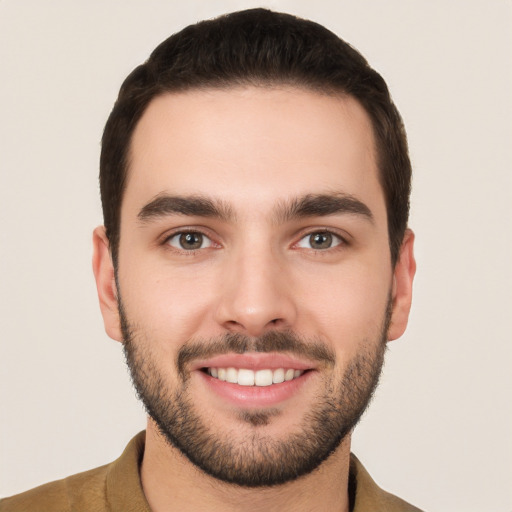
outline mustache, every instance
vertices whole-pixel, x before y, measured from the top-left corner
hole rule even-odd
[[[319,340],[307,340],[290,331],[276,332],[271,330],[260,337],[256,338],[236,333],[227,333],[219,337],[208,340],[197,340],[188,342],[179,349],[176,359],[176,365],[180,374],[184,377],[186,365],[196,360],[209,358],[230,353],[242,354],[249,352],[258,352],[262,353],[279,352],[289,353],[333,367],[335,363],[335,352]]]

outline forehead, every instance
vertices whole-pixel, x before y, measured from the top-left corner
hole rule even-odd
[[[369,117],[359,103],[351,97],[328,95],[297,88],[244,87],[226,89],[196,90],[159,96],[150,103],[134,131],[131,145],[129,170],[123,208],[139,208],[153,197],[163,193],[183,195],[199,194],[218,197],[243,209],[249,205],[267,207],[279,200],[309,193],[339,192],[380,203],[376,207],[384,207],[384,199],[378,178],[373,131]]]

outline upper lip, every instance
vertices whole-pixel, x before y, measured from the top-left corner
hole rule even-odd
[[[206,359],[195,361],[191,367],[191,371],[207,368],[227,368],[231,367],[239,369],[248,369],[256,371],[263,369],[269,369],[273,370],[281,368],[287,369],[308,370],[315,369],[316,365],[310,361],[304,360],[290,355],[279,353],[254,353],[235,354],[233,353],[216,356]]]

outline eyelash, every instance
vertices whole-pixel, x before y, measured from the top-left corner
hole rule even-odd
[[[317,228],[302,234],[300,238],[297,242],[293,244],[293,248],[303,248],[312,251],[317,254],[329,253],[335,250],[339,250],[349,245],[349,243],[345,237],[341,236],[338,232],[333,230],[329,228]],[[322,249],[316,249],[312,247],[301,247],[299,244],[307,239],[309,239],[315,235],[326,235],[332,237],[332,241],[335,245]]]
[[[162,243],[163,246],[167,246],[170,250],[177,251],[182,254],[189,256],[193,256],[199,251],[210,248],[215,246],[220,247],[220,245],[215,242],[211,236],[207,234],[203,231],[195,229],[181,229],[178,231],[176,231],[165,237]],[[200,247],[196,249],[186,249],[179,247],[174,246],[170,243],[172,239],[179,237],[185,235],[199,235],[210,242],[208,247]]]
[[[162,243],[162,245],[172,248],[171,250],[177,251],[185,255],[192,256],[201,250],[220,247],[220,244],[216,243],[211,236],[203,231],[195,229],[182,229],[176,231],[165,237]],[[333,250],[340,250],[342,247],[350,245],[347,239],[331,229],[327,228],[322,229],[315,229],[302,234],[298,241],[292,245],[292,249],[301,249],[300,243],[309,237],[309,238],[315,235],[327,235],[332,237],[335,244],[323,249],[316,249],[312,247],[302,247],[302,248],[312,251],[319,254],[330,252]],[[196,249],[186,249],[172,245],[170,241],[175,238],[184,235],[199,235],[210,242],[209,243],[208,247],[200,247]]]

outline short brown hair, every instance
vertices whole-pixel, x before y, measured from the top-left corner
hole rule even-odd
[[[359,101],[371,119],[375,137],[380,181],[386,201],[391,261],[396,263],[408,220],[411,177],[411,167],[403,122],[391,98],[385,82],[360,53],[322,25],[287,14],[274,12],[264,9],[251,9],[225,15],[189,26],[165,40],[152,53],[147,61],[133,70],[123,83],[116,102],[104,129],[100,165],[100,184],[104,221],[114,263],[117,267],[121,205],[129,162],[130,141],[135,127],[151,100],[163,93],[205,88],[225,88],[238,85],[291,85],[328,94],[347,94]]]

